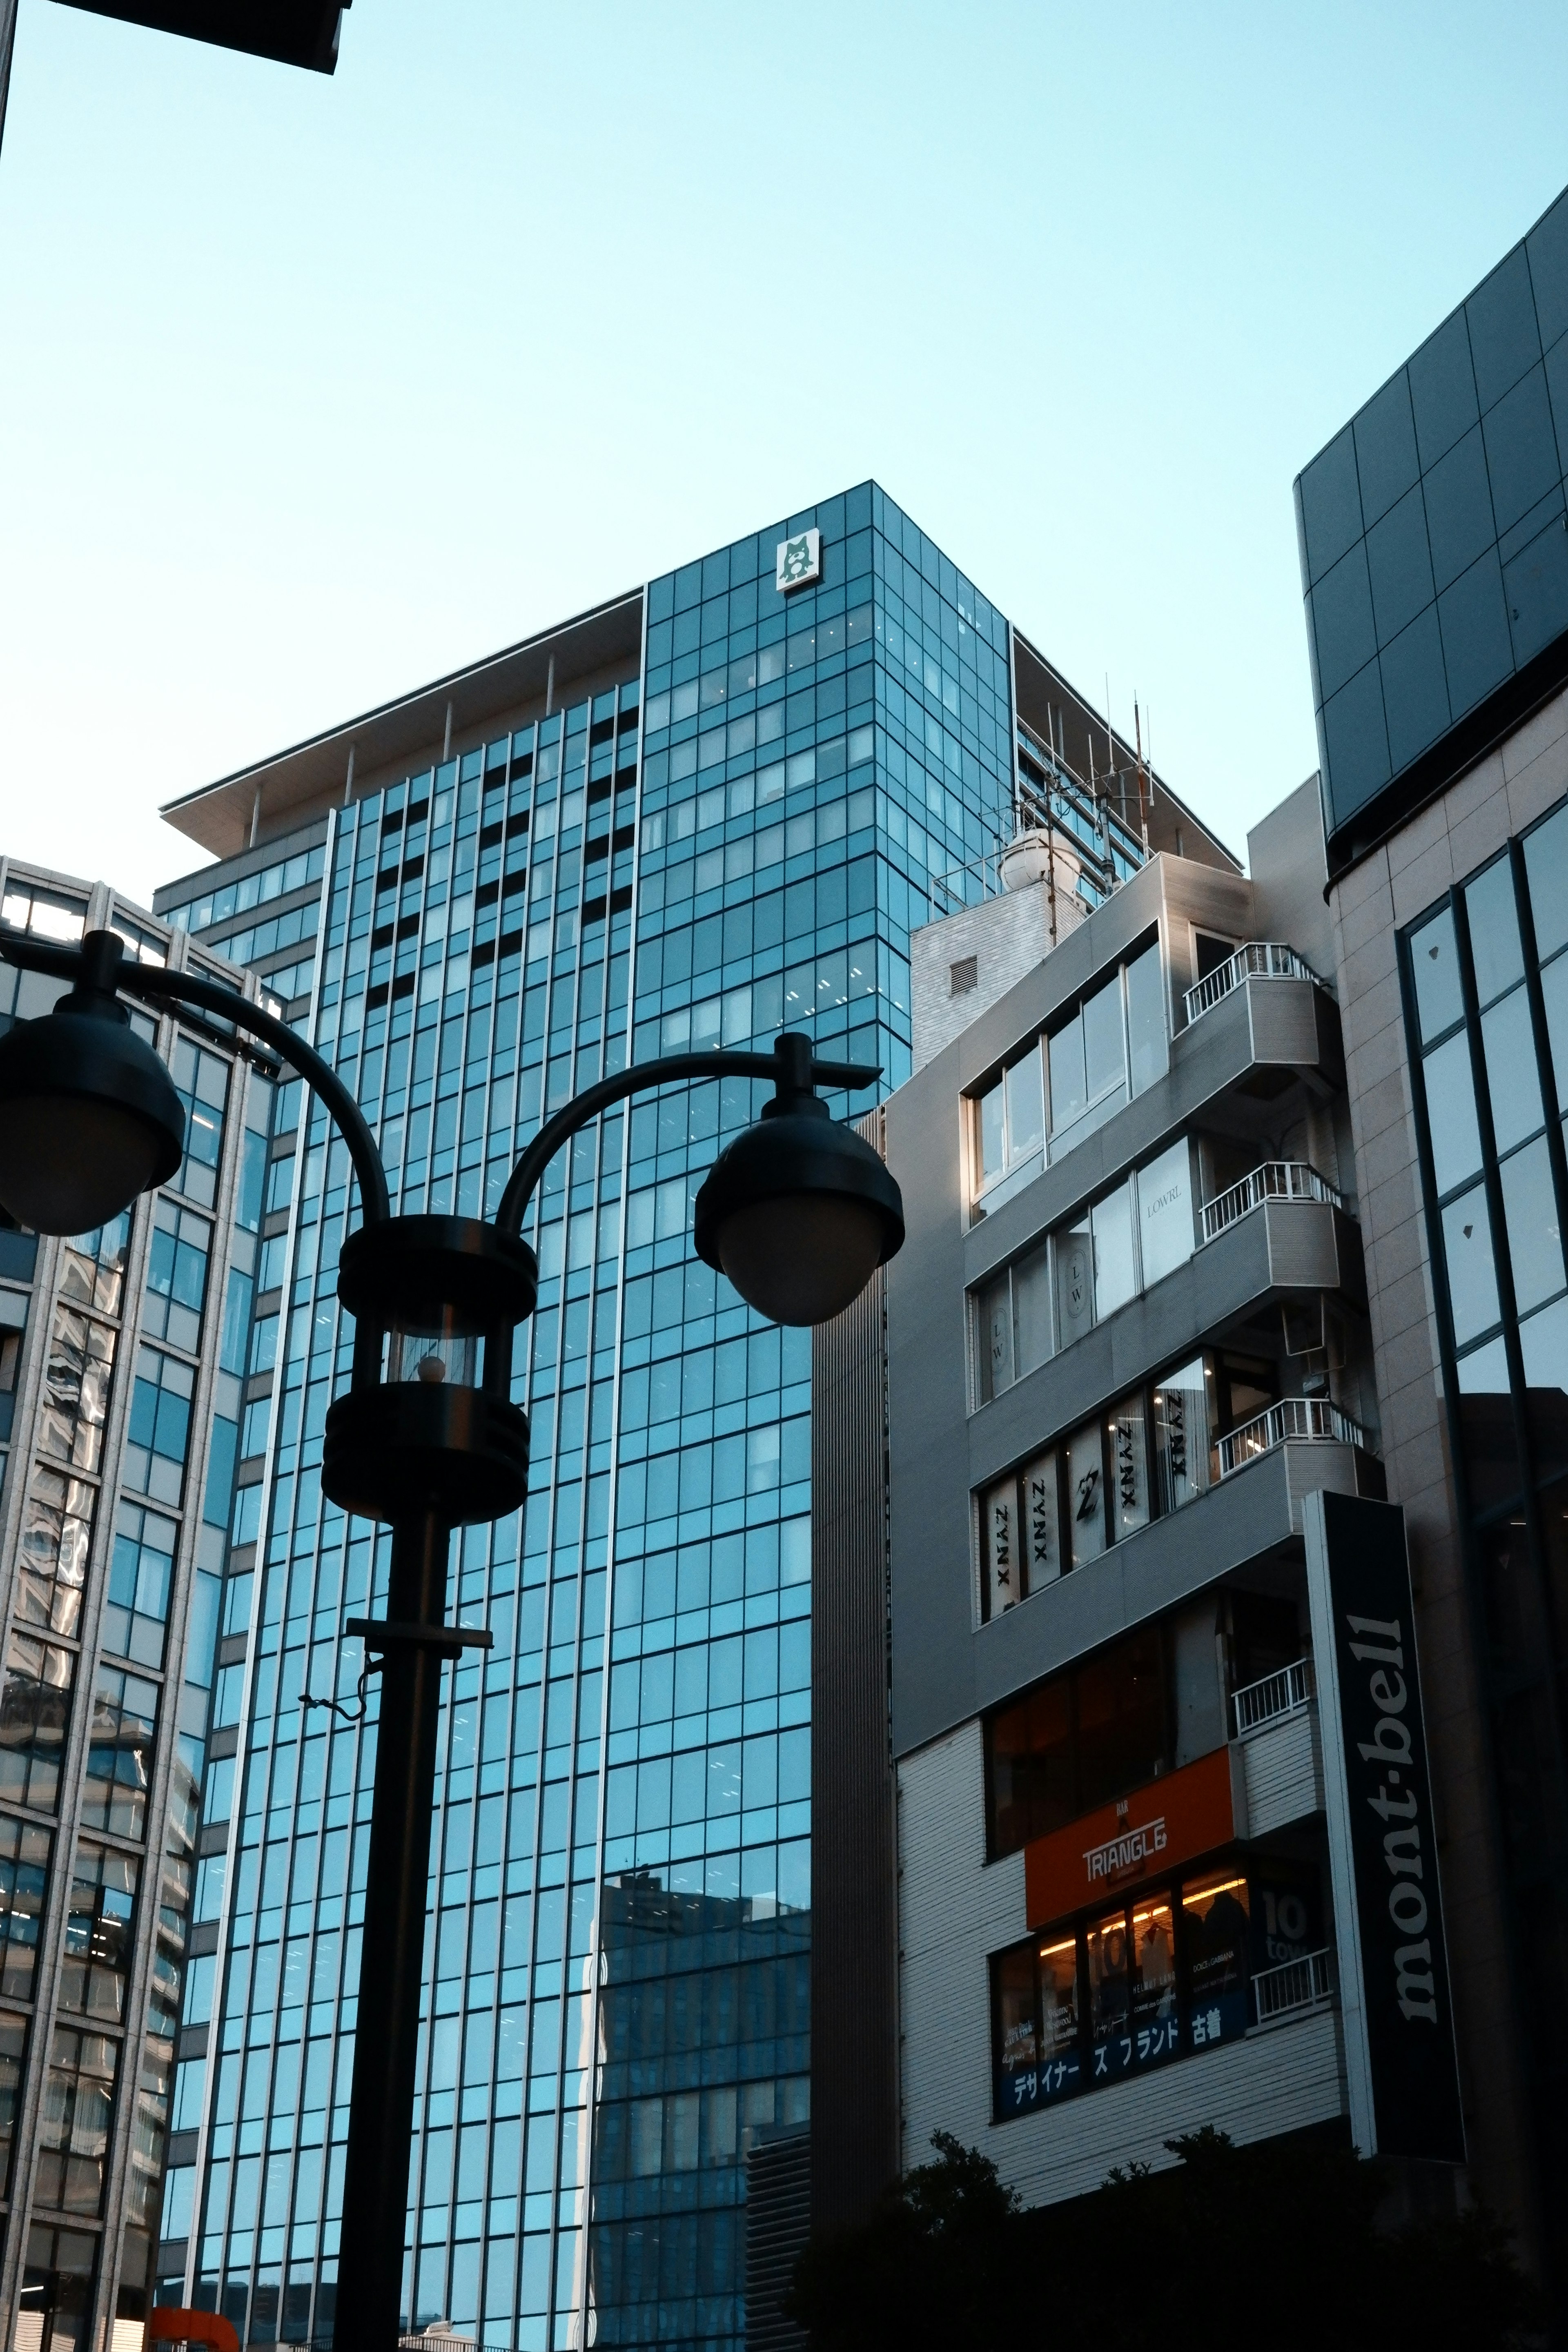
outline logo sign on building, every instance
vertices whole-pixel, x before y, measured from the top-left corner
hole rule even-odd
[[[1403,1511],[1395,1506],[1331,1493],[1306,1499],[1307,1555],[1352,2136],[1362,2152],[1460,2163],[1465,2150]]]
[[[821,579],[821,534],[819,529],[812,528],[788,537],[778,544],[776,553],[775,583],[779,593],[787,593],[795,589],[816,583]]]
[[[1026,1846],[1026,1922],[1032,1931],[1066,1917],[1147,1878],[1159,1876],[1246,1833],[1245,1804],[1231,1748],[1223,1748]]]

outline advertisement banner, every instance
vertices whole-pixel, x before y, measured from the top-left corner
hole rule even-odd
[[[1235,1787],[1232,1750],[1225,1747],[1026,1846],[1026,1922],[1031,1930],[1068,1916],[1147,1877],[1159,1876],[1246,1833],[1245,1813]]]
[[[1396,1506],[1332,1493],[1306,1498],[1307,1554],[1352,2132],[1361,2152],[1461,2163],[1465,2150],[1403,1511]]]

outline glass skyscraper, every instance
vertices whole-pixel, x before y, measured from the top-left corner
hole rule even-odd
[[[532,1422],[532,1495],[521,1517],[454,1538],[448,1612],[496,1635],[489,1658],[466,1654],[445,1683],[405,2280],[407,2320],[529,2352],[577,2344],[742,2346],[747,2153],[810,2123],[810,1335],[765,1326],[690,1250],[692,1198],[718,1148],[753,1115],[755,1087],[725,1082],[642,1097],[578,1139],[548,1173],[530,1231],[542,1267],[538,1313],[519,1336],[512,1390]],[[882,1067],[884,1091],[910,1072],[910,929],[983,890],[984,861],[1011,833],[1018,731],[1010,625],[881,490],[869,483],[653,582],[639,594],[179,804],[169,814],[224,860],[159,894],[158,908],[259,971],[359,1096],[386,1155],[395,1207],[489,1214],[521,1144],[583,1084],[662,1049],[766,1043],[784,1026]],[[342,1622],[384,1597],[388,1536],[323,1504],[319,1477],[325,1409],[351,1360],[334,1288],[351,1202],[346,1153],[298,1084],[282,1085],[274,1112],[211,1743],[236,1760],[208,1790],[195,1901],[202,1988],[185,2003],[160,2270],[163,2298],[222,2308],[253,2344],[331,2334],[377,1703]],[[1134,833],[1081,796],[1057,808],[1083,843],[1085,895],[1144,854]],[[1061,710],[1025,730],[1031,790],[1047,794]],[[780,585],[787,541],[802,582]]]

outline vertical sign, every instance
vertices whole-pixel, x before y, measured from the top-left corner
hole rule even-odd
[[[1305,1499],[1305,1528],[1315,1666],[1321,1711],[1329,1833],[1352,2134],[1361,2152],[1463,2163],[1465,2150],[1403,1512],[1397,1506],[1321,1492]]]

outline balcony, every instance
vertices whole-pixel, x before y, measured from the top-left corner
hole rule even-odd
[[[1255,1975],[1252,1985],[1257,2026],[1262,2028],[1290,2021],[1331,2005],[1333,1996],[1331,1948],[1328,1947]]]
[[[1275,1200],[1309,1201],[1325,1203],[1348,1214],[1346,1199],[1308,1163],[1274,1161],[1264,1163],[1202,1207],[1202,1248],[1266,1202]]]
[[[1321,1751],[1310,1657],[1306,1657],[1232,1694],[1230,1706],[1232,1739],[1239,1750],[1248,1837],[1262,1837],[1322,1811],[1324,1801]]]
[[[1282,1445],[1300,1443],[1327,1443],[1353,1447],[1372,1457],[1375,1454],[1366,1432],[1326,1399],[1289,1397],[1269,1407],[1217,1441],[1218,1473],[1221,1481]]]
[[[1280,979],[1308,981],[1333,999],[1334,991],[1291,947],[1278,942],[1248,942],[1184,995],[1186,1025],[1190,1027],[1247,978]]]
[[[1238,1740],[1310,1706],[1313,1696],[1311,1659],[1305,1657],[1232,1694],[1232,1736]]]

